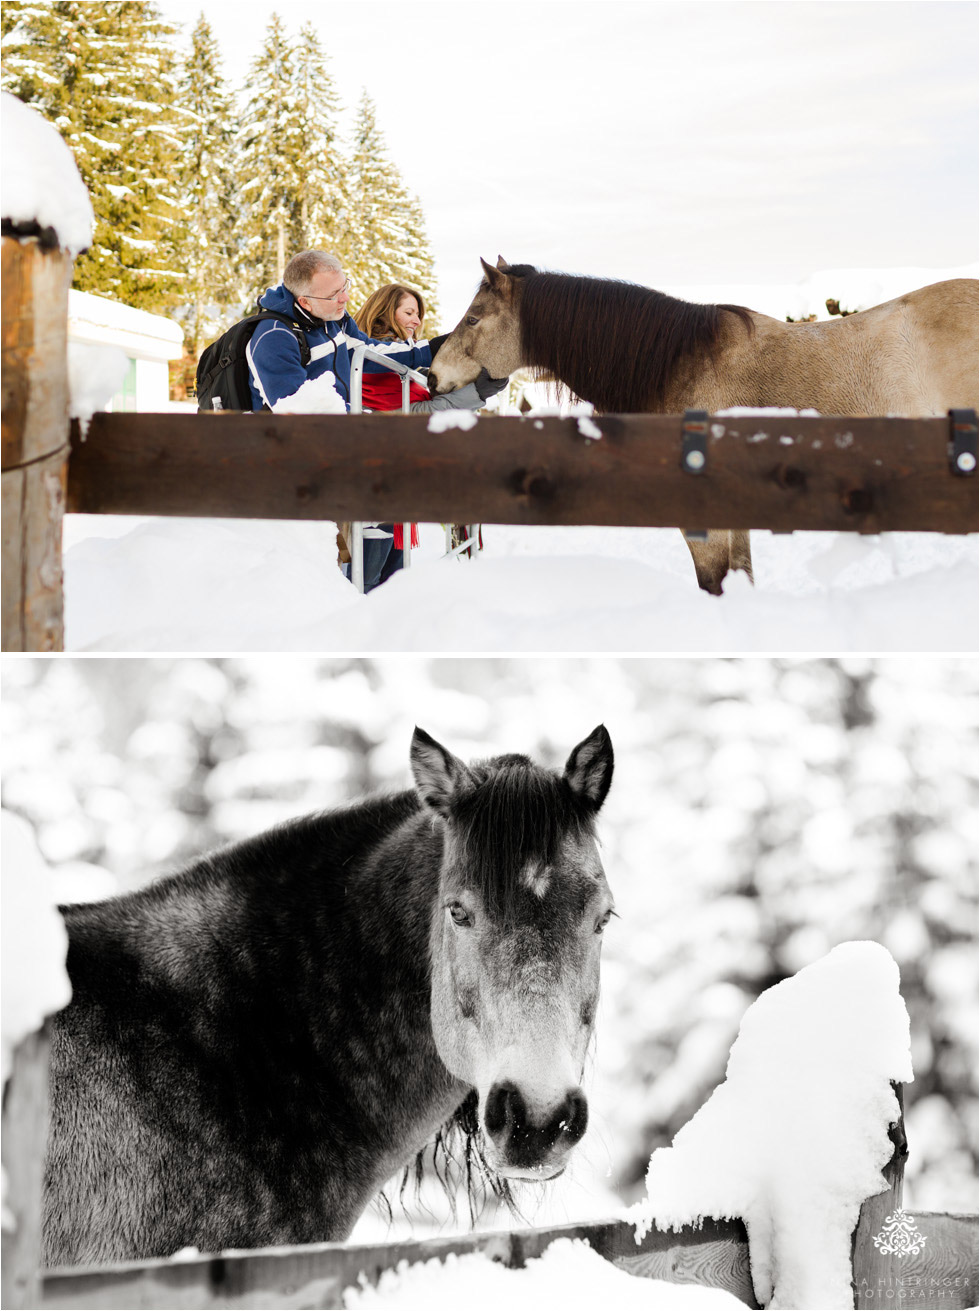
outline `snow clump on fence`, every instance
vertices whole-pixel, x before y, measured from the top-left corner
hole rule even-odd
[[[271,408],[276,414],[347,414],[347,405],[335,386],[336,379],[333,371],[327,371],[302,383],[296,392],[275,402]]]
[[[451,409],[436,412],[431,415],[427,425],[427,431],[436,433],[443,432],[453,429],[468,430],[474,427],[478,422],[477,416],[472,411]]]
[[[887,1188],[882,1173],[894,1150],[887,1131],[900,1115],[892,1082],[912,1082],[908,1012],[899,991],[899,970],[887,949],[874,942],[848,942],[762,994],[745,1014],[730,1054],[725,1080],[674,1139],[673,1145],[653,1152],[647,1176],[648,1199],[631,1210],[639,1241],[653,1223],[660,1231],[698,1224],[703,1217],[742,1218],[747,1228],[755,1293],[761,1306],[851,1308],[851,1240],[863,1201]]]
[[[68,368],[70,401],[69,412],[71,417],[79,420],[81,436],[85,439],[91,418],[96,412],[101,411],[123,386],[130,361],[119,347],[73,342],[68,343]]]
[[[90,246],[94,229],[94,217],[90,199],[71,150],[55,128],[36,111],[9,93],[3,92],[0,137],[2,143],[3,169],[0,184],[0,217],[18,226],[36,223],[39,230],[51,229],[62,249],[78,254]]]

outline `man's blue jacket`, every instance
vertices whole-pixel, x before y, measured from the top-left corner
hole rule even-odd
[[[310,350],[310,364],[303,369],[298,342],[292,329],[281,321],[272,319],[259,322],[247,347],[253,410],[261,410],[265,404],[274,409],[277,402],[294,394],[308,379],[315,378],[329,370],[335,375],[337,390],[350,407],[351,353],[356,342],[365,342],[395,360],[412,368],[423,368],[431,365],[431,352],[428,343],[412,346],[400,341],[379,341],[365,335],[346,313],[343,318],[314,327],[305,333]],[[292,293],[281,284],[267,290],[259,299],[259,306],[295,317],[296,307]],[[383,366],[365,360],[365,372],[384,372]]]

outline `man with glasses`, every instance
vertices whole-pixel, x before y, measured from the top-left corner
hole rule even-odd
[[[403,342],[379,342],[365,336],[346,312],[351,285],[336,255],[314,250],[300,253],[288,262],[281,285],[266,291],[259,299],[259,307],[276,311],[292,319],[303,330],[309,350],[309,363],[304,365],[297,336],[287,323],[272,318],[258,324],[247,348],[253,411],[268,408],[279,412],[295,408],[310,411],[336,412],[341,407],[329,390],[330,381],[349,410],[351,353],[357,341],[363,341],[411,368],[429,367],[433,353],[428,342],[412,347]],[[323,377],[320,387],[306,388],[301,398],[295,396],[305,384]],[[365,371],[383,371],[382,366],[366,362]]]

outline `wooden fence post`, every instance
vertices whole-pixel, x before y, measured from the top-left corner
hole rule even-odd
[[[867,1199],[862,1206],[852,1242],[852,1274],[856,1307],[866,1306],[877,1307],[889,1301],[885,1291],[901,1273],[894,1254],[880,1251],[874,1242],[875,1236],[880,1234],[889,1218],[902,1209],[904,1170],[908,1149],[904,1125],[903,1085],[894,1084],[900,1114],[898,1120],[888,1131],[894,1148],[892,1157],[883,1173],[889,1189]]]
[[[6,1177],[5,1218],[2,1235],[2,1304],[5,1309],[36,1308],[42,1305],[41,1222],[43,1164],[47,1135],[48,1035],[46,1026],[21,1042],[15,1051],[11,1073],[3,1092],[2,1123],[2,1162]],[[15,1228],[8,1229],[6,1218],[9,1212]]]
[[[64,645],[61,537],[69,450],[69,401],[67,351],[68,294],[74,261],[70,253],[35,237],[2,236],[2,650],[7,651],[61,651]]]

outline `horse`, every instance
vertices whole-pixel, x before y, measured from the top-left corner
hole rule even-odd
[[[731,406],[812,408],[823,414],[916,416],[946,414],[952,408],[978,406],[977,347],[978,283],[970,278],[932,284],[865,311],[824,322],[784,323],[742,306],[690,303],[636,284],[543,271],[527,264],[509,265],[500,256],[496,268],[481,259],[484,276],[469,308],[440,348],[427,377],[431,392],[446,393],[473,381],[484,367],[498,379],[526,366],[554,378],[601,413],[680,413],[689,408],[714,412]],[[729,568],[752,573],[749,533],[745,530],[709,530],[706,542],[686,535],[700,588],[718,595]]]
[[[596,1016],[601,938],[614,907],[596,843],[595,819],[611,784],[614,751],[601,724],[571,751],[562,775],[515,753],[466,764],[418,727],[409,748],[414,787],[293,820],[202,857],[145,888],[106,901],[60,908],[68,929],[72,1002],[52,1020],[49,1134],[44,1173],[43,1258],[48,1267],[168,1256],[190,1246],[202,1251],[345,1240],[370,1200],[448,1124],[479,1131],[486,1163],[506,1189],[512,1179],[539,1183],[559,1176],[588,1125],[588,1103],[580,1084]]]

